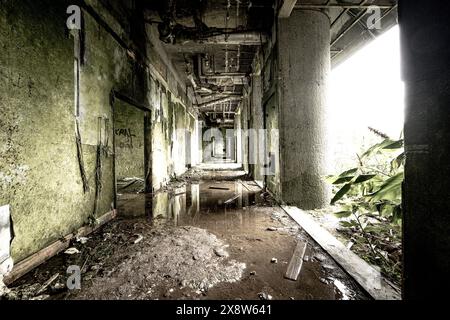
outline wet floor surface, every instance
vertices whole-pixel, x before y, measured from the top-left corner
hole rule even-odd
[[[121,192],[118,197],[118,218],[92,236],[86,244],[75,244],[81,253],[77,255],[60,254],[16,283],[17,288],[35,282],[43,282],[57,272],[62,275],[59,280],[59,291],[50,285],[45,298],[62,299],[208,299],[247,300],[270,299],[297,300],[322,300],[368,299],[356,283],[306,234],[252,181],[243,181],[237,178],[233,181],[204,180],[152,195]],[[308,243],[301,273],[297,281],[288,280],[284,276],[298,242]],[[84,278],[81,291],[64,291],[64,270],[70,263],[81,264]]]

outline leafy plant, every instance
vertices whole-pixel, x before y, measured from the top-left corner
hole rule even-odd
[[[342,220],[341,224],[344,229],[344,233],[351,239],[352,243],[356,243],[364,258],[370,262],[378,265],[396,281],[400,277],[401,233],[402,206],[401,202],[402,186],[404,175],[405,154],[403,150],[404,140],[394,140],[387,138],[381,142],[371,147],[361,155],[358,155],[358,166],[335,176],[328,176],[327,181],[333,185],[335,192],[331,205],[336,205],[340,210],[334,214]]]

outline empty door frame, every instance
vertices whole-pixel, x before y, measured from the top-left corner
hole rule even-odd
[[[114,151],[113,170],[115,194],[114,202],[117,209],[117,193],[116,156],[116,140],[115,136],[116,128],[116,117],[115,119],[117,105],[116,100],[119,100],[144,112],[143,116],[144,126],[144,177],[145,193],[153,193],[152,178],[152,133],[151,129],[152,125],[151,123],[152,113],[151,107],[140,103],[129,97],[117,91],[111,91],[111,103],[113,119],[113,141]]]

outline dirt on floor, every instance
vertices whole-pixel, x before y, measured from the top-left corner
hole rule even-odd
[[[190,181],[154,195],[130,193],[120,195],[118,201],[119,217],[87,238],[78,239],[66,253],[61,253],[14,283],[3,299],[87,299],[91,300],[138,299],[214,299],[237,300],[282,299],[286,300],[325,299],[365,299],[369,298],[355,282],[277,205],[273,199],[252,181],[206,179],[195,182]],[[307,249],[299,279],[294,281],[285,278],[287,268],[298,242],[307,243]],[[66,271],[71,266],[79,266],[81,273],[81,290],[69,290],[71,274]],[[206,172],[201,174],[210,177]]]

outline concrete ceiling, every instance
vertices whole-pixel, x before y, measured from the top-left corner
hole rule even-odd
[[[265,40],[274,20],[273,0],[186,0],[174,0],[154,3],[148,7],[149,11],[147,19],[152,22],[159,22],[159,33],[165,49],[179,73],[185,77],[185,81],[195,89],[199,112],[209,121],[223,123],[228,120],[231,124],[243,94],[244,87],[247,82],[252,71],[252,64],[258,47]]]
[[[195,89],[199,111],[210,121],[217,119],[224,124],[224,118],[231,122],[243,94],[244,86],[247,82],[252,71],[251,65],[258,47],[270,32],[274,19],[275,0],[170,0],[166,1],[149,1],[147,20],[158,24],[160,36],[166,50],[179,73],[185,77],[185,81]],[[283,13],[289,15],[292,10],[321,10],[327,13],[331,22],[331,54],[333,66],[337,66],[365,44],[371,41],[397,23],[397,0],[280,0],[279,7]],[[379,6],[379,29],[369,29],[367,21],[376,22],[371,18],[376,18],[376,12],[368,11],[371,6]],[[215,114],[212,118],[209,113]]]

